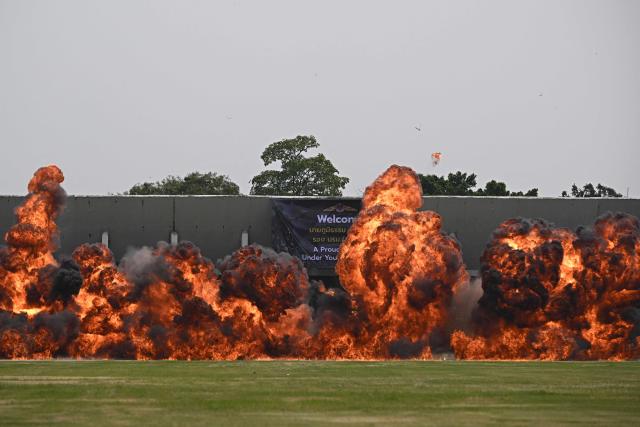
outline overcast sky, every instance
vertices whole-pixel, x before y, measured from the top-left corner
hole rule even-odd
[[[55,163],[63,169],[69,194],[102,194],[122,192],[135,183],[198,170],[228,174],[248,194],[250,178],[263,168],[259,155],[268,143],[302,134],[316,135],[322,150],[351,181],[345,194],[355,195],[392,163],[411,166],[419,172],[444,174],[458,170],[477,173],[481,184],[490,179],[504,180],[512,190],[539,187],[543,196],[556,196],[574,182],[601,182],[640,198],[640,1],[512,1],[273,1],[56,1],[0,0],[0,194],[25,194],[28,180],[38,166]],[[430,152],[442,151],[444,160],[434,169],[430,164]]]

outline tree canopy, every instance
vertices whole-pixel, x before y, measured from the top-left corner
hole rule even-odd
[[[493,180],[486,183],[484,188],[476,189],[477,183],[476,179],[477,175],[474,173],[469,174],[458,171],[454,173],[449,173],[447,177],[434,175],[419,175],[424,194],[429,195],[450,195],[497,196],[527,196],[534,197],[538,196],[538,188],[531,189],[524,193],[521,191],[514,192],[508,190],[505,183]]]
[[[582,197],[586,198],[597,197],[614,197],[618,198],[623,196],[619,193],[614,189],[603,185],[599,183],[595,187],[590,183],[585,184],[581,189],[574,183],[571,189],[571,197]],[[568,191],[563,191],[561,195],[564,197],[569,197]]]
[[[319,147],[319,144],[314,136],[298,136],[292,139],[285,139],[271,144],[262,152],[261,159],[266,167],[280,161],[280,170],[274,169],[266,169],[251,179],[251,194],[260,195],[276,195],[315,196],[340,196],[349,179],[338,175],[339,171],[333,166],[332,162],[321,153],[314,156],[306,157],[305,154],[308,150]]]
[[[474,193],[473,189],[477,186],[476,178],[476,174],[468,174],[459,171],[455,173],[449,173],[448,177],[433,175],[425,175],[419,174],[420,179],[424,194],[433,195],[469,195]]]
[[[230,180],[228,176],[210,172],[206,173],[192,172],[183,178],[171,175],[160,181],[154,182],[146,182],[135,185],[124,194],[132,195],[235,195],[239,194],[239,186]]]

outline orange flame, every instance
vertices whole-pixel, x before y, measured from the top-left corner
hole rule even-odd
[[[341,248],[336,269],[342,284],[354,300],[354,309],[364,321],[358,338],[361,346],[356,356],[381,358],[405,356],[427,358],[431,356],[430,342],[435,331],[444,327],[448,316],[447,312],[455,287],[468,279],[459,246],[456,241],[441,232],[441,220],[438,214],[429,211],[417,212],[422,204],[422,190],[418,177],[411,169],[393,165],[366,190],[363,200],[363,208]]]
[[[37,170],[28,185],[29,194],[23,204],[16,209],[17,223],[4,236],[9,247],[0,250],[0,309],[18,311],[26,311],[31,314],[36,313],[36,308],[31,306],[27,293],[31,290],[31,294],[42,293],[43,289],[36,288],[39,283],[38,276],[47,265],[55,266],[56,262],[53,257],[53,251],[57,248],[56,243],[58,232],[55,220],[61,211],[66,195],[60,184],[65,179],[59,167],[51,165]]]
[[[605,214],[597,220],[593,230],[582,228],[575,234],[565,229],[555,229],[542,220],[511,219],[501,224],[484,252],[482,272],[484,294],[480,300],[476,314],[476,333],[472,337],[458,330],[452,337],[452,345],[458,358],[483,359],[542,359],[555,360],[578,359],[632,359],[640,357],[640,317],[637,312],[640,305],[640,224],[637,218],[627,214]]]

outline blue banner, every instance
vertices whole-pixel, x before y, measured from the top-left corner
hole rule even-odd
[[[272,244],[275,250],[289,253],[301,259],[311,274],[335,274],[335,266],[340,245],[346,237],[348,230],[357,216],[361,206],[361,199],[273,199]]]

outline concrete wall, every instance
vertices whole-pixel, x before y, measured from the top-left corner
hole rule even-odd
[[[192,241],[201,248],[202,252],[214,261],[231,253],[240,246],[241,235],[243,230],[247,230],[249,234],[249,243],[258,243],[265,246],[271,246],[271,202],[269,198],[255,197],[220,196],[216,197],[183,197],[175,198],[176,206],[175,214],[176,224],[175,228],[179,235],[180,239]]]
[[[268,198],[233,196],[207,196],[185,197],[159,196],[154,197],[138,196],[70,196],[58,221],[60,232],[60,252],[70,254],[76,246],[88,242],[100,242],[103,231],[109,232],[109,246],[119,260],[129,247],[152,246],[159,241],[170,241],[171,232],[175,230],[180,240],[190,240],[200,247],[203,253],[214,261],[227,255],[239,247],[242,230],[249,231],[250,241],[267,246],[271,245],[271,204]],[[22,201],[23,197],[5,196],[0,198],[0,232],[2,236],[15,222],[13,211]]]
[[[423,209],[437,211],[443,218],[443,227],[446,232],[455,234],[461,244],[465,261],[469,269],[478,269],[480,256],[494,229],[504,220],[515,217],[544,218],[559,227],[565,227],[574,230],[581,225],[591,226],[598,216],[607,211],[621,211],[640,217],[640,199],[588,199],[485,197],[455,197],[433,196],[424,198]]]
[[[191,240],[200,247],[203,253],[214,261],[223,257],[239,247],[242,230],[249,231],[249,241],[269,246],[271,242],[271,203],[269,198],[245,196],[154,196],[70,196],[59,222],[61,233],[61,252],[70,254],[76,246],[86,242],[99,242],[103,231],[109,231],[110,246],[117,258],[122,257],[129,246],[153,245],[160,240],[169,241],[171,231],[176,230],[181,240]],[[462,244],[465,261],[470,269],[478,269],[480,255],[493,230],[501,221],[516,216],[545,218],[559,226],[575,229],[578,225],[591,225],[596,217],[608,210],[628,212],[640,217],[640,199],[581,199],[507,198],[425,196],[423,209],[434,210],[442,215],[444,231],[455,234]],[[13,211],[24,199],[17,196],[0,196],[0,232],[2,236],[15,221]]]

